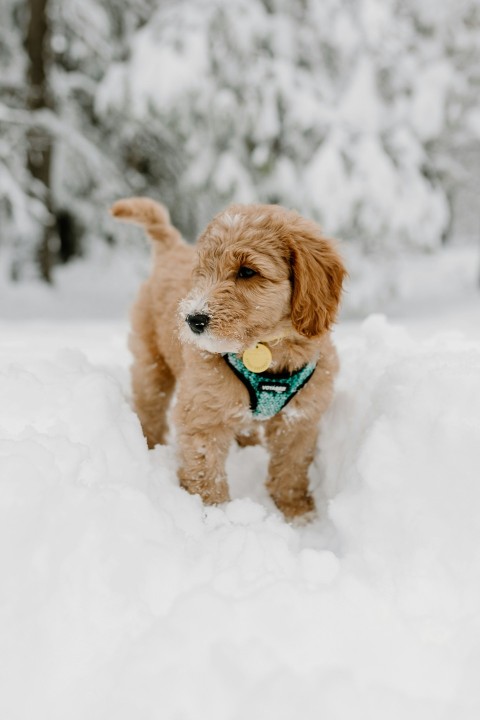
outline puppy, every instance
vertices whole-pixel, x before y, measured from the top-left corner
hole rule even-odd
[[[112,207],[112,216],[143,226],[153,242],[153,265],[151,275],[141,287],[132,312],[130,347],[134,357],[132,376],[134,401],[149,447],[165,442],[167,430],[166,414],[175,387],[178,398],[173,412],[179,451],[179,481],[189,492],[199,494],[205,503],[219,503],[229,500],[225,463],[228,450],[234,438],[241,444],[255,443],[260,427],[270,456],[267,486],[273,500],[288,519],[314,510],[314,502],[308,488],[308,469],[314,456],[319,420],[330,403],[338,362],[329,331],[336,316],[346,269],[333,244],[323,236],[319,227],[292,211],[273,205],[232,205],[213,219],[193,247],[185,243],[171,223],[166,208],[145,197],[120,200]]]

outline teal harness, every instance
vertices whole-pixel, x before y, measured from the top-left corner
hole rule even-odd
[[[316,363],[310,363],[291,373],[274,374],[269,372],[255,373],[247,369],[240,358],[232,353],[228,353],[224,357],[228,365],[247,388],[250,398],[250,406],[253,416],[260,421],[269,419],[282,410],[301,388],[305,385],[312,375],[316,367]]]

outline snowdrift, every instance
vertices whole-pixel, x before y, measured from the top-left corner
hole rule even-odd
[[[137,419],[129,405],[125,356],[104,334],[93,342],[111,349],[100,365],[77,350],[34,353],[28,335],[9,346],[8,324],[2,328],[5,342],[0,359],[0,638],[0,717],[10,720],[112,720],[200,720],[292,720],[377,720],[472,720],[480,717],[480,521],[480,345],[450,334],[416,343],[403,331],[374,316],[357,329],[337,336],[342,366],[335,400],[322,425],[321,443],[311,478],[321,517],[309,525],[288,525],[275,510],[262,486],[267,457],[261,448],[233,449],[228,462],[233,501],[224,506],[208,508],[177,486],[173,446],[148,451]]]

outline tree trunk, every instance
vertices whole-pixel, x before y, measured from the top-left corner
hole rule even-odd
[[[455,218],[454,214],[455,208],[455,188],[451,186],[447,186],[446,193],[446,198],[449,211],[449,216],[446,228],[443,231],[441,239],[442,245],[447,245],[451,239]]]
[[[35,185],[40,184],[40,193],[48,215],[37,251],[37,258],[42,278],[48,282],[52,281],[52,268],[56,241],[52,210],[51,180],[52,138],[48,131],[34,126],[27,134],[27,166]],[[33,111],[52,107],[48,85],[49,51],[49,26],[47,10],[48,0],[28,0],[29,16],[25,39],[25,46],[29,61],[27,72],[27,107]]]

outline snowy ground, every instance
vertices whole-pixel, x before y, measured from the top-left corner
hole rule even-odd
[[[137,419],[129,406],[127,325],[121,314],[137,281],[121,271],[105,296],[100,300],[75,270],[57,291],[3,289],[0,358],[0,717],[4,720],[246,720],[478,720],[480,713],[480,297],[475,288],[475,255],[462,250],[435,260],[436,276],[431,282],[432,264],[402,275],[410,300],[388,310],[396,322],[375,315],[364,321],[345,320],[335,332],[342,368],[333,405],[324,422],[311,482],[322,516],[307,527],[288,525],[275,510],[262,485],[267,459],[261,448],[232,449],[228,467],[233,500],[223,507],[207,508],[176,485],[174,449],[165,446],[148,453]]]

